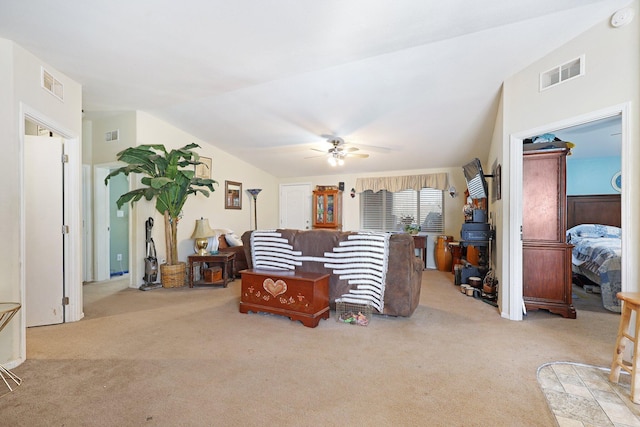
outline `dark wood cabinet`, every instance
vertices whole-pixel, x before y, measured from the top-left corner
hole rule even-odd
[[[327,189],[323,190],[313,190],[313,229],[329,229],[342,230],[342,191],[335,189]]]
[[[576,313],[572,303],[571,278],[571,252],[572,246],[566,243],[566,159],[569,149],[525,152],[523,160],[523,225],[522,229],[523,245],[523,296],[527,310],[545,309],[569,318],[576,318]]]

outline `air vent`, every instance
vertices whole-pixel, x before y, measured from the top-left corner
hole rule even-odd
[[[115,141],[119,140],[119,130],[113,130],[105,133],[105,141],[108,142]]]
[[[42,67],[41,70],[41,84],[43,88],[56,97],[61,100],[63,100],[63,84],[58,80],[50,73]]]
[[[585,56],[583,55],[575,59],[553,68],[545,72],[540,74],[540,92],[564,82],[584,75],[585,71],[584,62],[585,64]]]

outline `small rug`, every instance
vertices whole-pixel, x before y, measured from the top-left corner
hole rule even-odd
[[[640,405],[633,404],[629,398],[630,388],[630,376],[623,372],[620,376],[619,384],[611,383],[608,378],[610,372],[608,368],[565,362],[554,362],[543,365],[538,369],[537,376],[538,382],[545,396],[550,409],[560,427],[601,426],[614,426],[618,427],[631,426],[640,426]]]

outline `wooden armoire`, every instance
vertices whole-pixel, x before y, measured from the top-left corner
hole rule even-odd
[[[523,224],[522,228],[523,248],[523,294],[526,310],[544,309],[568,318],[576,318],[576,312],[572,302],[572,278],[571,257],[572,245],[566,243],[566,159],[569,149],[555,149],[551,150],[525,151],[523,159]]]

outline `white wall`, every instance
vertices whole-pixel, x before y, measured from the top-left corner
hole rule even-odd
[[[246,190],[250,188],[263,188],[258,198],[260,206],[258,213],[261,228],[276,228],[278,223],[278,183],[273,176],[215,147],[215,141],[203,141],[145,112],[135,112],[136,144],[163,144],[168,150],[181,147],[190,143],[197,143],[201,148],[195,150],[202,156],[212,158],[212,178],[218,182],[214,192],[208,198],[199,194],[189,199],[184,206],[184,215],[178,225],[178,244],[179,260],[186,261],[188,255],[194,254],[192,234],[196,219],[206,217],[213,228],[227,228],[239,235],[250,229],[253,216],[253,205]],[[159,260],[165,259],[166,250],[164,244],[164,221],[162,215],[156,211],[153,203],[141,199],[131,211],[132,230],[130,238],[131,272],[134,281],[133,286],[138,287],[142,282],[145,253],[145,229],[144,224],[148,217],[154,217],[153,239],[155,243]],[[224,180],[241,182],[243,186],[242,210],[229,210],[224,208]],[[140,176],[131,180],[133,185],[138,185]],[[106,161],[108,156],[101,156],[101,161]],[[111,160],[115,160],[115,151]]]
[[[462,166],[458,167],[431,169],[388,171],[383,173],[365,174],[348,174],[349,166],[349,160],[347,159],[344,166],[335,168],[337,172],[342,171],[346,173],[324,176],[311,176],[281,179],[280,184],[311,182],[313,188],[317,185],[333,185],[337,186],[339,182],[345,182],[345,190],[343,194],[343,230],[355,231],[360,229],[359,193],[352,199],[349,194],[351,189],[355,187],[356,179],[370,177],[395,176],[401,176],[447,172],[449,179],[449,184],[455,186],[458,192],[458,196],[452,199],[446,192],[445,197],[444,214],[445,234],[454,236],[456,240],[460,238],[460,232],[461,226],[464,221],[462,210],[465,201],[463,192],[466,188],[466,184],[462,170]],[[466,163],[465,159],[461,159],[461,164]]]
[[[25,302],[22,290],[24,278],[21,270],[24,250],[21,243],[21,231],[25,226],[21,223],[22,213],[21,209],[23,189],[22,176],[22,110],[27,109],[35,112],[63,128],[72,136],[78,137],[78,146],[82,132],[81,121],[81,86],[11,41],[0,39],[0,91],[3,95],[0,99],[0,145],[5,160],[3,164],[3,179],[0,185],[0,232],[3,237],[3,243],[0,247],[0,301]],[[21,310],[0,335],[0,364],[9,361],[8,366],[13,365],[25,359],[25,335],[24,310]],[[64,103],[42,89],[40,84],[41,66],[45,66],[54,76],[64,84]],[[74,190],[80,195],[80,181],[81,149],[77,147],[76,153],[70,160],[70,168],[74,170],[72,177]],[[81,202],[68,213],[74,222],[71,226],[77,229],[77,235],[72,238],[76,248],[81,249]],[[81,250],[72,253],[73,260],[78,266],[82,265]],[[79,270],[72,278],[77,286],[81,286],[81,277]]]
[[[550,54],[532,64],[505,82],[503,88],[501,115],[496,124],[502,121],[502,125],[495,128],[488,160],[489,165],[496,159],[503,164],[503,201],[490,208],[500,217],[500,227],[506,234],[512,225],[511,220],[515,214],[509,210],[510,200],[509,196],[510,188],[509,139],[512,135],[615,106],[629,102],[632,106],[629,129],[630,154],[624,183],[629,191],[631,218],[638,218],[640,214],[640,199],[637,195],[637,186],[640,181],[640,151],[638,147],[640,128],[637,107],[640,101],[640,36],[639,1],[635,0],[632,5],[636,11],[636,18],[631,24],[620,28],[612,28],[607,19]],[[586,75],[564,83],[542,92],[538,90],[539,74],[555,66],[585,54]],[[511,262],[508,236],[498,240],[497,258],[503,262],[498,272],[503,285],[508,277]],[[633,220],[623,225],[627,238],[629,259],[637,259],[640,229]],[[638,263],[625,263],[629,271],[629,286],[638,289]],[[502,313],[510,309],[502,304]]]

